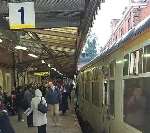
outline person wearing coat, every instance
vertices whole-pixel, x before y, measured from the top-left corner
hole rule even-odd
[[[25,93],[24,94],[24,100],[27,107],[26,109],[31,107],[32,93],[30,90],[29,85],[26,89]],[[27,118],[27,123],[28,127],[33,127],[33,113],[32,113],[28,115]]]
[[[62,92],[61,96],[62,94],[61,104],[61,108],[63,115],[67,112],[65,111],[68,110],[68,94],[65,88],[63,88]]]
[[[60,126],[59,119],[59,104],[61,97],[61,95],[59,89],[55,86],[54,86],[53,82],[49,82],[48,91],[46,95],[46,100],[48,104],[48,106],[50,109],[50,113],[53,123],[54,126]]]
[[[35,96],[36,97],[32,98],[31,104],[31,108],[33,111],[33,126],[38,127],[38,133],[46,133],[47,118],[46,113],[44,114],[39,111],[38,110],[38,105],[40,102],[42,98],[42,103],[47,105],[46,101],[44,97],[42,97],[42,92],[38,89],[36,89],[35,92]]]
[[[8,112],[6,111],[2,101],[0,98],[0,133],[15,133],[15,132],[11,124],[8,116]]]
[[[23,122],[24,121],[23,116],[24,104],[24,100],[23,102],[24,98],[24,94],[22,89],[21,86],[19,86],[17,87],[16,100],[16,105],[18,116],[18,121],[22,121]]]

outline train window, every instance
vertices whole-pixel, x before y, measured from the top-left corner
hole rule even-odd
[[[93,71],[93,80],[98,80],[99,75],[100,73],[99,74],[99,69],[97,68],[96,67]]]
[[[150,45],[146,46],[144,48],[143,63],[143,72],[150,72]]]
[[[144,133],[148,133],[150,130],[149,124],[150,120],[150,88],[149,90],[150,77],[142,77],[144,78],[132,79],[128,79],[124,80],[124,121],[130,125],[140,130]]]
[[[128,54],[124,56],[124,61],[125,59],[124,63],[123,72],[124,77],[126,75],[128,75],[129,62],[129,54]]]
[[[142,68],[143,70],[143,49],[140,49],[139,52],[139,61],[138,65],[139,73],[142,73],[143,72]]]
[[[142,73],[142,59],[143,49],[140,49],[135,51],[131,53],[130,54],[130,60],[129,69],[129,73],[132,75],[139,75],[137,74]],[[125,62],[127,62],[126,59]]]
[[[130,74],[136,74],[136,71],[137,69],[136,68],[137,67],[137,61],[135,62],[136,59],[136,52],[133,52],[130,54],[130,67],[129,67],[129,72]],[[136,63],[136,64],[135,64]]]
[[[81,75],[82,83],[84,80],[84,72],[82,72]]]
[[[103,92],[103,105],[108,105],[109,104],[108,99],[108,84],[107,80],[104,81]]]
[[[100,102],[99,97],[99,82],[93,82],[92,85],[92,103],[97,106],[99,106]]]
[[[95,78],[96,74],[96,72],[94,68],[93,71],[93,80],[97,79]]]
[[[91,80],[91,75],[89,70],[87,73],[86,71],[86,80],[89,81]]]
[[[109,100],[110,104],[110,110],[109,110],[111,115],[114,116],[114,93],[115,81],[114,80],[110,80],[109,83],[109,96],[110,102]]]
[[[90,99],[90,82],[86,82],[85,85],[85,98],[88,102]]]
[[[115,67],[115,61],[112,61],[109,66],[110,76],[110,77],[114,77]]]

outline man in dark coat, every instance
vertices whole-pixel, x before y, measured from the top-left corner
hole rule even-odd
[[[16,103],[18,116],[18,121],[24,121],[23,118],[22,114],[23,116],[24,102],[24,94],[20,86],[17,87],[16,99]]]
[[[54,123],[54,125],[59,125],[59,103],[61,96],[60,98],[60,93],[59,89],[55,86],[54,87],[53,82],[49,82],[48,91],[46,95],[46,100],[50,109],[50,111],[51,117]]]

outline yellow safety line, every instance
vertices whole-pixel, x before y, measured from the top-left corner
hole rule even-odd
[[[17,29],[30,28],[35,28],[35,26],[30,24],[10,24],[10,29]]]

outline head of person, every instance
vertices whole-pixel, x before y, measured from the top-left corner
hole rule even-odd
[[[42,92],[38,89],[36,89],[35,92],[35,97],[42,97]]]
[[[48,84],[49,87],[52,88],[53,88],[54,85],[52,81],[49,81]]]

